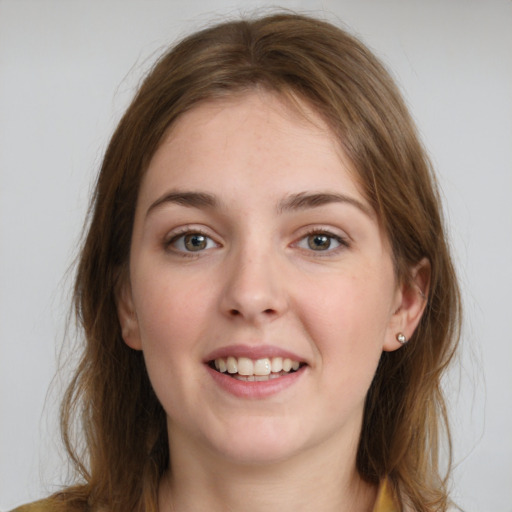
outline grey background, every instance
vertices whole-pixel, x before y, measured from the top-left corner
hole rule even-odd
[[[192,0],[182,1],[0,0],[0,510],[4,510],[55,491],[66,478],[56,425],[56,413],[62,378],[55,379],[51,392],[47,394],[65,331],[71,280],[67,271],[76,253],[90,189],[109,136],[145,70],[167,44],[210,21],[270,5],[263,1]],[[447,380],[453,424],[455,459],[453,496],[468,511],[512,512],[512,205],[512,1],[502,0],[383,0],[281,1],[283,7],[310,12],[347,26],[360,37],[386,62],[403,90],[439,174],[466,310],[460,362]]]

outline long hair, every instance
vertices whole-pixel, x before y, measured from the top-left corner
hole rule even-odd
[[[325,119],[357,171],[357,179],[390,240],[398,281],[409,283],[409,269],[426,257],[432,265],[427,305],[420,324],[409,343],[400,350],[383,353],[367,397],[356,465],[361,477],[372,483],[387,477],[403,501],[417,511],[444,511],[447,504],[447,476],[439,464],[441,440],[449,438],[446,410],[440,383],[441,375],[452,358],[458,339],[460,320],[459,291],[444,232],[440,200],[431,167],[404,102],[386,69],[359,40],[328,23],[304,16],[285,13],[258,18],[223,23],[190,35],[161,57],[148,74],[113,135],[105,155],[92,200],[89,223],[77,270],[74,299],[76,315],[86,340],[80,364],[63,400],[61,421],[64,440],[78,475],[77,484],[59,493],[57,501],[77,510],[105,507],[111,512],[156,511],[158,482],[169,463],[165,414],[151,387],[141,353],[128,348],[122,339],[116,308],[116,293],[127,268],[135,207],[140,183],[150,160],[168,127],[180,116],[198,104],[261,87],[307,103]],[[78,416],[82,441],[76,445],[71,427]]]

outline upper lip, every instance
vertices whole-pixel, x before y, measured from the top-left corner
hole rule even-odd
[[[239,358],[240,357],[245,357],[254,360],[277,357],[288,358],[295,361],[306,362],[304,358],[290,351],[274,345],[248,345],[238,344],[236,345],[232,345],[224,346],[214,350],[206,356],[204,362],[207,363],[216,359],[222,358],[226,358],[230,356]]]

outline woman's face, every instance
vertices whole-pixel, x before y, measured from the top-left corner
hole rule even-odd
[[[244,463],[259,463],[284,460],[321,446],[335,453],[357,446],[365,399],[382,351],[400,347],[394,336],[402,329],[402,290],[396,283],[389,245],[375,215],[354,180],[352,168],[321,118],[306,108],[308,120],[272,94],[260,91],[231,99],[203,104],[183,115],[172,128],[153,157],[142,183],[136,210],[130,258],[129,281],[120,294],[119,311],[124,340],[133,348],[143,351],[151,382],[168,418],[171,451],[184,448]]]

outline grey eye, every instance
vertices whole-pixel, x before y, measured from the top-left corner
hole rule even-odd
[[[307,236],[307,244],[309,248],[315,251],[324,251],[330,249],[333,241],[339,244],[334,238],[334,237],[318,233],[320,234],[315,234]]]
[[[177,236],[172,239],[169,244],[175,250],[179,252],[198,252],[219,246],[209,237],[199,232],[189,232]]]
[[[201,234],[196,233],[192,234],[184,235],[184,244],[185,248],[189,251],[199,251],[205,249],[207,246],[208,241],[207,237]]]
[[[347,239],[342,236],[329,231],[324,231],[320,229],[317,231],[312,231],[306,234],[296,242],[293,245],[303,250],[310,252],[323,253],[327,256],[336,254],[341,250],[345,248],[349,248],[350,245]]]

